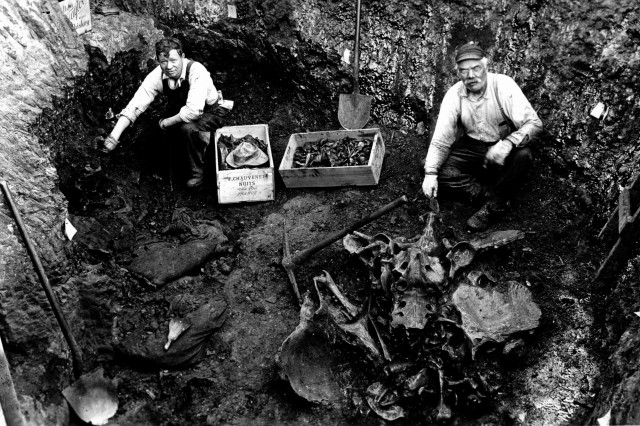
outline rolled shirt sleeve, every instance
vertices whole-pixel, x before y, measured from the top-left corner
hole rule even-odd
[[[148,74],[141,84],[131,100],[126,107],[117,116],[123,116],[130,120],[132,124],[141,115],[155,99],[158,94],[162,92],[162,71],[159,66]]]
[[[502,106],[505,113],[511,120],[517,129],[505,138],[510,141],[516,146],[524,145],[530,141],[537,139],[543,128],[542,122],[526,97],[518,85],[512,78],[505,75],[496,75],[497,80],[497,88]]]
[[[426,173],[437,173],[440,168],[448,156],[451,146],[456,139],[460,137],[461,131],[459,124],[460,110],[460,105],[459,90],[462,83],[458,82],[447,91],[442,101],[435,129],[428,151],[425,163],[425,169]]]
[[[214,105],[218,100],[218,92],[211,78],[210,74],[204,66],[198,62],[194,62],[191,67],[189,73],[189,90],[186,104],[180,109],[179,114],[180,118],[185,122],[191,122],[196,121],[201,118],[205,105]]]

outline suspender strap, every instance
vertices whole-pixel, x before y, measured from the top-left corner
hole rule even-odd
[[[493,88],[497,103],[501,113],[505,122],[509,125],[511,132],[515,131],[517,129],[513,122],[505,113],[500,99],[500,95],[498,89],[496,78],[494,76],[493,81]]]
[[[190,69],[192,65],[195,62],[192,60],[191,59],[187,65],[185,77],[185,81],[189,82],[189,77]]]

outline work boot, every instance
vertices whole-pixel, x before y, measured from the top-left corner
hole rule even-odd
[[[471,230],[479,232],[487,229],[492,219],[494,219],[505,212],[509,206],[508,202],[501,200],[491,200],[486,203],[475,213],[467,220],[467,225]]]
[[[198,175],[193,177],[187,181],[186,186],[190,189],[196,189],[202,186],[203,182],[203,178],[202,175]]]

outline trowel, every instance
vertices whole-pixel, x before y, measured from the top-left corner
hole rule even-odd
[[[76,381],[62,391],[65,398],[82,421],[94,425],[104,425],[117,412],[118,401],[114,384],[104,378],[102,367],[85,374],[85,369],[82,352],[73,335],[47,277],[39,257],[33,245],[25,227],[20,214],[14,202],[6,181],[0,181],[0,185],[22,236],[27,250],[33,263],[47,298],[70,349],[73,358]]]

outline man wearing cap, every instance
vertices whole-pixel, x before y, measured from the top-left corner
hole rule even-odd
[[[209,132],[210,136],[217,128],[222,126],[222,118],[227,111],[219,105],[222,98],[213,83],[209,73],[202,64],[185,58],[180,41],[173,38],[163,38],[155,44],[156,55],[159,65],[148,74],[129,103],[118,116],[118,120],[110,134],[104,141],[104,152],[110,152],[118,145],[121,134],[129,126],[146,110],[159,94],[164,94],[167,98],[167,108],[163,117],[153,129],[148,129],[145,139],[177,142],[181,151],[186,154],[186,159],[189,167],[190,177],[187,182],[188,188],[199,188],[203,182],[204,159],[209,137],[203,137],[200,132]]]
[[[486,229],[492,219],[505,212],[513,195],[524,180],[533,160],[531,149],[526,145],[538,136],[542,129],[542,122],[519,87],[510,76],[487,72],[488,60],[483,50],[477,44],[467,43],[456,51],[456,68],[460,81],[452,86],[445,95],[441,105],[437,122],[425,161],[425,176],[422,189],[427,197],[437,197],[439,188],[464,197],[482,207],[467,220],[470,229],[477,231]]]

